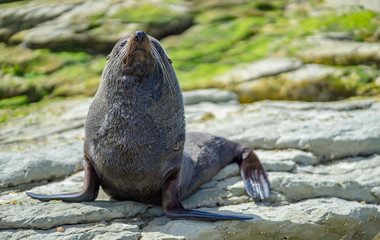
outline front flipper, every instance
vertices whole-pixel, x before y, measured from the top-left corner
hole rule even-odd
[[[84,165],[85,171],[84,184],[83,188],[80,192],[63,194],[49,195],[41,195],[28,192],[26,194],[31,197],[37,199],[44,201],[57,200],[61,200],[69,202],[85,202],[94,201],[98,194],[100,183],[95,171],[88,159],[85,157]]]
[[[270,185],[264,169],[263,168],[257,157],[251,149],[244,147],[242,150],[242,157],[240,161],[238,161],[241,169],[241,175],[246,188],[247,192],[251,197],[255,199],[262,200],[269,197],[270,193]]]
[[[180,204],[179,187],[178,183],[179,181],[179,170],[174,173],[165,181],[162,192],[162,206],[164,214],[169,218],[174,219],[185,219],[208,220],[214,220],[212,221],[221,220],[249,220],[253,219],[252,217],[242,216],[237,216],[218,214],[209,213],[200,211],[186,209]]]
[[[200,211],[184,209],[181,205],[180,208],[174,209],[173,210],[164,212],[167,217],[171,219],[184,219],[205,220],[215,221],[220,220],[252,220],[253,218],[254,217],[236,216],[220,214],[216,214]]]

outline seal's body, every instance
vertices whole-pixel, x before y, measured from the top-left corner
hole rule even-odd
[[[165,180],[175,169],[180,169],[185,138],[185,129],[184,110],[181,90],[173,70],[162,47],[157,49],[160,56],[159,58],[165,69],[159,72],[160,67],[156,66],[156,71],[149,75],[143,74],[135,75],[124,70],[128,66],[118,67],[114,66],[122,48],[113,50],[110,56],[107,68],[113,69],[109,72],[105,71],[101,85],[89,110],[85,125],[85,148],[89,153],[91,162],[99,178],[105,192],[115,199],[122,200],[131,199],[143,202],[160,203],[161,190]],[[153,47],[150,43],[145,43],[144,48]],[[169,79],[165,79],[163,71],[169,74]],[[143,55],[152,50],[141,50]],[[126,54],[133,54],[134,50],[128,50]],[[144,41],[156,41],[144,37]],[[146,60],[151,56],[144,56]],[[127,42],[125,47],[129,47]],[[119,71],[114,71],[115,67]]]
[[[237,162],[240,166],[243,179],[248,193],[253,197],[263,199],[269,196],[269,185],[265,172],[255,154],[248,148],[223,138],[201,133],[185,133],[184,111],[182,94],[175,72],[167,55],[159,42],[141,31],[137,31],[133,35],[120,40],[115,46],[108,58],[109,60],[104,70],[99,88],[90,107],[85,124],[85,141],[84,145],[85,165],[85,178],[83,190],[78,193],[54,195],[50,196],[27,193],[29,196],[43,200],[60,199],[66,201],[92,201],[96,199],[100,184],[108,195],[117,200],[133,200],[147,203],[162,204],[164,213],[171,218],[190,218],[215,220],[220,219],[250,219],[250,217],[242,217],[214,214],[184,209],[179,201],[192,193],[195,189],[212,178],[220,169],[232,162]]]

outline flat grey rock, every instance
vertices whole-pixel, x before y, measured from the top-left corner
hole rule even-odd
[[[172,221],[165,217],[160,207],[133,202],[114,202],[101,190],[96,202],[86,203],[42,202],[27,197],[26,191],[45,194],[75,192],[82,188],[84,174],[82,170],[83,152],[83,123],[91,100],[70,100],[54,103],[23,118],[3,124],[0,133],[1,150],[0,155],[1,170],[0,213],[0,238],[9,239],[76,239],[80,237],[92,239],[218,239],[222,238],[235,239],[249,238],[262,239],[277,239],[281,238],[304,239],[311,234],[326,239],[370,239],[378,233],[379,220],[380,184],[378,177],[380,173],[379,151],[380,131],[378,123],[380,112],[380,104],[372,100],[329,102],[296,102],[266,101],[243,105],[233,101],[201,102],[185,106],[188,129],[209,132],[235,140],[254,148],[268,174],[272,192],[270,198],[262,202],[256,202],[247,195],[237,163],[224,168],[211,180],[182,202],[185,207],[214,212],[254,216],[252,222],[229,221],[207,222],[182,220]]]
[[[6,230],[0,231],[0,239],[19,239],[36,240],[45,239],[49,240],[64,239],[87,239],[106,240],[111,239],[134,240],[138,240],[141,236],[138,225],[118,222],[113,222],[108,224],[107,222],[102,222],[95,224],[89,224],[67,225],[60,226],[53,229],[47,230]]]
[[[218,212],[234,212],[253,216],[255,220],[249,221],[232,221],[204,222],[184,220],[170,221],[164,218],[159,218],[154,220],[143,229],[142,235],[142,239],[256,239],[282,239],[285,237],[289,239],[307,239],[311,236],[316,236],[321,239],[339,239],[342,235],[349,239],[370,239],[378,233],[379,219],[380,210],[378,206],[347,201],[335,198],[321,198],[302,201],[294,204],[275,207],[271,206],[255,206],[250,203],[239,204],[226,207],[220,207]],[[215,209],[201,209],[208,211],[215,211]],[[360,237],[356,234],[361,233]]]
[[[298,59],[293,58],[289,58],[271,57],[251,63],[242,64],[237,66],[231,70],[224,74],[215,78],[216,82],[224,84],[231,84],[243,82],[250,81],[264,77],[276,75],[297,69],[302,66],[303,62]]]
[[[309,37],[306,41],[314,44],[315,46],[307,50],[303,50],[297,54],[303,61],[307,62],[323,64],[340,65],[346,65],[369,64],[367,65],[376,64],[380,59],[380,44],[378,43],[359,42],[349,41],[341,41],[331,40],[322,35],[316,35],[318,36]]]
[[[274,164],[278,163],[280,164],[286,162],[292,162],[295,164],[315,165],[319,163],[319,159],[311,153],[310,152],[306,152],[293,149],[289,149],[285,150],[281,150],[273,151],[265,150],[267,151],[261,150],[259,150],[255,151],[255,152],[265,167],[267,164]],[[270,171],[272,170],[267,170]],[[276,170],[279,171],[281,170]]]
[[[226,102],[233,102],[237,103],[238,102],[238,98],[237,94],[234,93],[229,91],[217,89],[198,89],[200,90],[187,91],[183,92],[184,104],[186,105],[197,104],[203,102],[221,103]]]
[[[53,148],[49,148],[39,151],[30,151],[8,152],[0,152],[0,189],[43,180],[52,180],[61,178],[70,175],[79,170],[83,170],[83,151],[82,142],[79,141],[71,144]]]
[[[22,203],[2,204],[0,206],[0,216],[2,220],[0,223],[0,229],[22,228],[26,229],[30,228],[43,229],[48,229],[62,225],[69,224],[87,223],[96,222],[109,221],[121,218],[132,217],[145,211],[148,205],[130,201],[100,201],[85,203],[64,203],[59,201],[55,202],[42,202],[35,200],[30,200]],[[34,201],[34,204],[27,203],[30,201]]]
[[[330,76],[334,76],[338,77],[341,73],[336,68],[318,64],[306,64],[300,68],[291,72],[284,74],[285,78],[292,81],[300,83],[301,82],[307,82],[311,83],[320,81],[325,80]]]
[[[207,108],[209,114],[215,116],[207,121],[199,121],[189,122],[187,126],[188,130],[194,130],[207,132],[229,138],[254,148],[275,149],[273,148],[284,149],[292,148],[302,150],[306,150],[312,153],[317,157],[321,159],[332,159],[362,155],[369,155],[375,153],[379,153],[380,139],[380,126],[378,122],[380,115],[378,103],[369,104],[365,100],[361,105],[357,102],[354,104],[355,108],[359,105],[364,107],[353,111],[334,111],[328,109],[337,108],[337,103],[309,103],[265,101],[247,105],[239,110],[225,115],[221,113],[219,118],[217,111],[215,111],[209,105]],[[343,106],[345,102],[340,102],[338,105]],[[295,110],[300,108],[309,110]],[[205,114],[202,110],[198,113]],[[350,101],[346,103],[350,106]],[[320,108],[321,105],[326,107]],[[203,107],[199,105],[200,109]]]
[[[292,102],[286,101],[264,101],[260,102],[260,105],[267,106],[273,108],[288,109],[289,111],[294,110],[315,110],[319,111],[324,110],[345,111],[356,110],[367,109],[371,107],[376,102],[373,100],[362,100],[358,101],[344,101],[322,102],[308,102],[290,101]],[[376,106],[373,107],[376,108]]]
[[[373,188],[380,185],[380,180],[379,176],[380,168],[380,155],[375,155],[369,158],[353,160],[352,159],[335,162],[329,165],[322,171],[320,170],[321,166],[313,167],[307,167],[308,171],[302,170],[295,173],[281,173],[277,172],[269,174],[272,189],[281,193],[290,201],[298,201],[303,199],[329,196],[349,200],[369,202],[375,203],[380,202],[380,199],[373,192]]]
[[[17,119],[1,124],[0,133],[0,151],[16,151],[32,149],[34,151],[39,148],[47,145],[50,146],[61,146],[61,145],[84,139],[84,122],[92,99],[80,99],[76,100],[63,100],[58,102],[54,102],[39,110],[31,113],[21,119]]]
[[[24,191],[26,190],[34,193],[41,194],[52,194],[63,193],[78,192],[82,189],[83,185],[84,175],[84,171],[80,171],[73,174],[68,177],[54,181],[50,181],[44,180],[37,182],[33,184],[26,184],[19,185],[15,187],[7,189],[8,188],[2,188],[3,192],[0,192],[0,205],[8,202],[23,201],[30,199]],[[81,164],[82,169],[84,164]],[[102,193],[102,191],[99,192]]]

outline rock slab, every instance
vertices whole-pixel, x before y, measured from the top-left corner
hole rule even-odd
[[[112,201],[102,190],[95,202],[86,203],[41,202],[27,197],[25,191],[51,194],[77,191],[81,190],[84,173],[82,169],[83,123],[91,99],[69,100],[54,103],[34,112],[27,117],[2,124],[0,129],[0,164],[3,169],[0,173],[0,239],[7,239],[176,239],[309,239],[371,239],[379,233],[380,171],[380,131],[378,123],[380,116],[380,104],[373,100],[329,102],[296,102],[266,101],[243,105],[238,103],[231,94],[216,90],[206,90],[213,92],[197,91],[183,94],[194,99],[205,99],[185,106],[188,129],[208,132],[233,139],[254,148],[268,174],[272,192],[270,198],[263,202],[254,202],[246,193],[237,164],[232,164],[223,169],[211,180],[182,202],[186,208],[197,208],[205,211],[254,216],[254,221],[228,221],[206,222],[187,220],[171,221],[164,216],[160,207],[129,201],[122,202]]]

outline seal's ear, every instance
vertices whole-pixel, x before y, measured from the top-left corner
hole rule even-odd
[[[107,54],[106,60],[109,60],[111,56],[110,53],[108,56]]]

